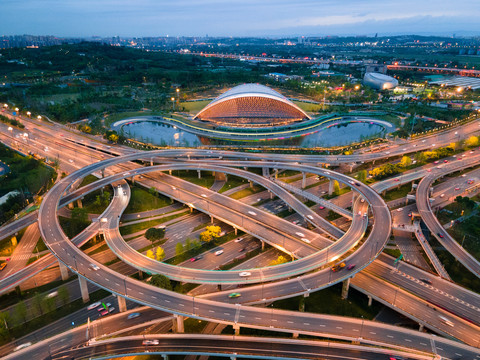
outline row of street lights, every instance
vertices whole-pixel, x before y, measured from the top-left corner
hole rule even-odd
[[[13,110],[17,113],[16,116],[19,116],[20,114],[18,112],[21,110],[17,107],[16,106]],[[3,104],[4,109],[8,109],[9,107],[9,105],[5,103],[4,106]],[[32,113],[29,111],[27,111],[26,114],[29,117],[31,117]],[[37,118],[38,120],[42,120],[42,116],[40,115],[38,115]]]

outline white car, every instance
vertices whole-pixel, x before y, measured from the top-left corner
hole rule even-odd
[[[97,302],[93,303],[87,307],[87,310],[91,310],[96,308],[101,305],[101,302]]]
[[[243,237],[242,237],[235,239],[234,243],[235,241],[237,243],[242,241],[243,239]]]
[[[308,217],[311,221],[312,220],[314,219],[312,215],[307,215],[307,219]]]
[[[217,256],[223,254],[224,250],[219,250],[215,252],[216,257]]]
[[[89,266],[92,270],[96,271],[100,269],[96,264],[91,263]]]
[[[397,212],[399,212],[403,211],[403,208],[399,208],[398,207]]]
[[[301,238],[302,241],[307,243],[310,244],[311,242],[311,241],[305,238]]]
[[[350,181],[347,182],[351,184],[354,185],[354,182],[350,180]]]
[[[202,197],[206,198],[208,196],[205,194],[201,194]]]
[[[441,194],[440,196],[442,199],[445,195],[446,194]]]
[[[305,237],[305,235],[304,234],[300,232],[296,232],[296,235],[300,237]]]
[[[248,211],[248,215],[249,214],[253,216],[254,216],[258,215],[256,213],[252,211]]]
[[[24,343],[15,347],[13,351],[14,351],[14,352],[28,347],[32,345],[32,343],[30,342],[26,342],[28,343]]]
[[[244,272],[239,273],[239,276],[242,277],[247,277],[251,275],[251,273],[246,271]]]
[[[56,297],[58,295],[58,291],[54,291],[50,293],[45,297],[49,299],[52,298]]]

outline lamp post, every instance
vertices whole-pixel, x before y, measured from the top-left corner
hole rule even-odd
[[[175,109],[175,98],[173,97],[171,97],[172,105],[172,111],[176,110]]]

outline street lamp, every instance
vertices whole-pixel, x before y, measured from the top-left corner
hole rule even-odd
[[[37,117],[38,120],[42,120],[42,118],[39,114]]]
[[[26,111],[28,112],[26,113],[29,118],[31,116],[31,112],[30,111]]]
[[[173,97],[171,97],[172,105],[172,110],[176,109],[175,108],[175,98]]]

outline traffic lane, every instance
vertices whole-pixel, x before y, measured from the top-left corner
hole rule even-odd
[[[452,316],[447,312],[441,309],[435,309],[431,307],[424,301],[412,301],[412,295],[386,282],[382,282],[377,278],[367,273],[359,273],[352,281],[352,286],[359,287],[365,291],[375,294],[380,292],[381,298],[399,310],[402,310],[414,316],[419,320],[439,331],[445,334],[462,340],[469,345],[476,346],[480,340],[480,328],[461,319]],[[440,316],[444,316],[455,324],[453,326],[449,326],[442,321]]]
[[[111,355],[149,353],[167,353],[171,354],[188,352],[196,354],[212,355],[217,354],[221,356],[227,354],[268,357],[267,358],[275,357],[308,358],[316,359],[321,358],[327,360],[339,358],[353,360],[383,360],[391,358],[390,355],[400,356],[404,359],[416,359],[423,358],[396,350],[383,350],[372,348],[365,348],[361,346],[345,345],[339,346],[339,344],[310,341],[293,341],[285,339],[235,337],[217,336],[210,335],[199,339],[194,336],[184,336],[180,338],[173,338],[165,336],[149,336],[144,339],[158,341],[158,345],[142,345],[145,340],[137,339],[122,338],[105,342],[99,342],[86,347],[65,351],[57,356],[64,357],[72,356],[79,358],[97,357],[103,355]]]
[[[366,271],[371,273],[415,294],[425,300],[429,301],[433,304],[440,306],[458,316],[465,318],[474,323],[479,324],[480,315],[479,296],[471,292],[466,292],[457,286],[449,286],[453,284],[429,273],[411,271],[410,267],[406,267],[404,262],[398,263],[396,267],[392,266],[386,266],[382,261],[376,261],[367,267]],[[428,280],[431,284],[426,283],[420,279]]]

